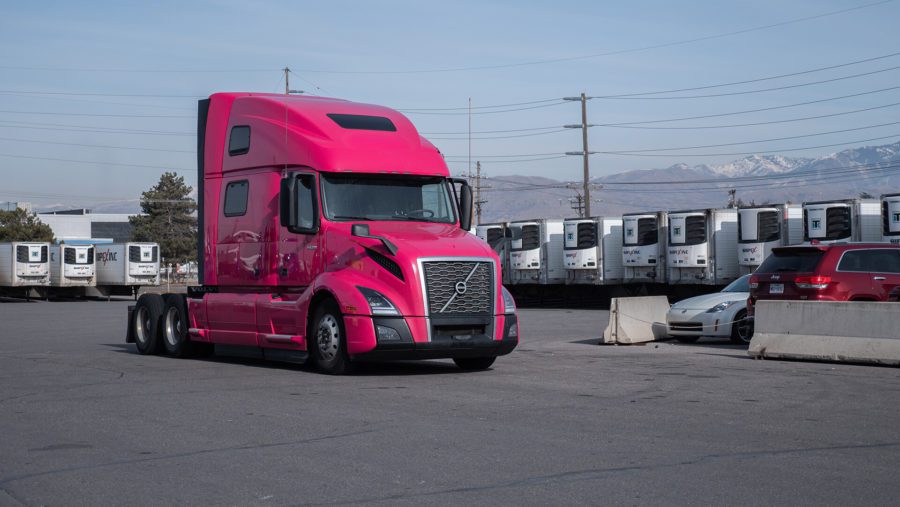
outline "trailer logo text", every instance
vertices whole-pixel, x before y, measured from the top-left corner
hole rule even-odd
[[[97,261],[102,262],[103,266],[109,261],[116,262],[117,252],[107,251],[98,252],[97,257]]]

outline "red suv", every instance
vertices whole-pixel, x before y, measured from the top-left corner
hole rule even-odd
[[[890,293],[900,287],[900,245],[881,243],[847,243],[841,244],[792,246],[775,248],[750,278],[750,297],[748,303],[748,312],[752,313],[753,302],[761,299],[847,301],[888,301]]]

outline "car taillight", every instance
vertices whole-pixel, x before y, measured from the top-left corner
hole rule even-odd
[[[752,275],[749,280],[749,285],[751,289],[757,289],[759,285],[759,280],[758,276],[754,275]]]
[[[799,289],[814,289],[819,290],[827,288],[831,281],[831,276],[799,276],[795,278],[795,283]]]

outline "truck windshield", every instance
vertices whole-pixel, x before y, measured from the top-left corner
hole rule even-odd
[[[392,176],[372,176],[353,174],[322,174],[324,215],[331,220],[368,220],[415,221],[449,223],[455,223],[456,219],[448,184],[446,179],[438,177]]]

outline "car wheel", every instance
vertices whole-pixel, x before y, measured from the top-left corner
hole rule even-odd
[[[140,354],[144,355],[155,354],[161,351],[161,342],[160,323],[164,308],[164,301],[162,295],[149,293],[141,295],[136,304],[132,316],[132,327],[137,348]]]
[[[731,340],[733,343],[745,345],[750,343],[753,333],[753,329],[751,321],[747,319],[747,310],[740,310],[736,315],[732,325]]]
[[[453,361],[459,368],[468,371],[475,371],[488,369],[495,361],[497,357],[476,357],[474,358],[454,358]]]
[[[350,373],[352,365],[346,352],[346,338],[343,317],[336,303],[330,299],[320,303],[315,312],[309,341],[317,367],[324,373],[335,375]]]

